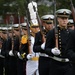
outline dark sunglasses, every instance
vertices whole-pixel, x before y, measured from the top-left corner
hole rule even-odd
[[[46,24],[52,24],[52,22],[46,22]]]
[[[26,30],[28,29],[23,29]]]
[[[7,32],[2,32],[3,34],[7,34]]]
[[[20,30],[16,30],[14,31],[18,31]]]

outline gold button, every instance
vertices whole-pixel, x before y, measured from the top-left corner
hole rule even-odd
[[[59,31],[60,33],[60,30]]]
[[[60,33],[59,32],[59,34],[60,34]]]
[[[61,45],[58,46],[61,47]]]
[[[60,39],[60,36],[59,37]]]
[[[67,31],[68,31],[68,30],[67,29]]]
[[[58,43],[61,44],[61,42]]]
[[[60,48],[59,48],[60,50],[62,49]]]
[[[58,40],[61,41],[61,39]]]

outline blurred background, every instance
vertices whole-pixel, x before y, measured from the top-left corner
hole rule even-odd
[[[11,20],[12,18],[10,17],[13,17],[13,23],[16,24],[14,23],[19,23],[19,20],[18,20],[20,16],[20,23],[23,23],[25,20],[26,13],[27,3],[28,2],[34,1],[37,2],[38,6],[38,13],[41,18],[42,15],[49,14],[54,14],[54,0],[0,0],[0,26],[2,26],[7,24],[11,24]],[[71,5],[70,0],[56,0],[56,10],[62,8],[66,8],[71,9],[70,3]],[[75,0],[72,0],[74,6],[75,8]]]

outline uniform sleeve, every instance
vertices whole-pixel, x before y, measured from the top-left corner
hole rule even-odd
[[[9,56],[9,51],[12,50],[12,42],[11,38],[8,38],[8,39],[6,43],[6,49],[5,53],[6,51],[6,56]]]
[[[2,46],[1,51],[1,55],[5,56],[6,52],[5,54],[6,44],[6,40],[4,40]]]
[[[55,41],[54,30],[53,30],[49,31],[49,33],[47,34],[46,41],[45,49],[45,53],[50,56],[53,56],[52,52],[51,54],[51,49],[55,47]]]
[[[42,40],[42,36],[40,32],[38,32],[37,34],[36,32],[35,39],[34,45],[33,48],[34,53],[35,52],[39,52],[44,53],[44,51],[45,50],[41,49],[41,44],[43,43]]]
[[[69,39],[66,49],[67,56],[71,61],[75,61],[75,31],[71,32],[71,33],[69,37]]]

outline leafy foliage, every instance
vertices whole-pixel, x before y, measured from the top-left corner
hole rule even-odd
[[[26,7],[27,9],[26,1],[30,1],[28,0],[0,0],[0,15],[3,15],[7,13],[5,12],[14,12],[16,15],[19,11],[20,15],[25,15]],[[38,8],[38,12],[40,16],[45,15],[43,14],[48,14],[53,13],[53,5],[49,7],[48,7],[45,5],[39,5]],[[57,5],[56,9],[65,8],[71,9],[70,4],[70,0],[56,0],[56,7]],[[74,7],[75,5],[75,0],[72,0]],[[35,0],[37,2],[42,0]],[[50,1],[54,1],[52,0],[47,0]],[[5,5],[6,3],[6,7]],[[11,4],[13,5],[10,5]]]

